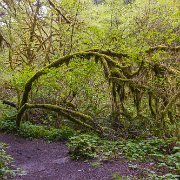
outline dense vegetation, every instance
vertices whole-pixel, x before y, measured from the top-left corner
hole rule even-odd
[[[109,156],[123,153],[125,156],[141,160],[151,153],[151,159],[160,158],[160,163],[164,162],[166,166],[174,167],[170,171],[177,174],[179,168],[178,161],[179,112],[180,105],[178,101],[180,96],[179,85],[179,34],[180,30],[179,13],[180,3],[176,0],[85,0],[64,0],[60,1],[54,0],[1,0],[0,5],[0,123],[0,129],[10,132],[15,132],[24,137],[45,138],[49,140],[65,140],[70,139],[70,151],[74,158],[104,156],[100,152],[108,150]],[[93,136],[87,135],[73,136],[83,132],[93,134]],[[136,152],[142,147],[142,152]],[[107,140],[97,139],[101,137]]]

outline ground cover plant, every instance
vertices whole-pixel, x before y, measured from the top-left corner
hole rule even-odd
[[[6,179],[16,176],[16,174],[20,173],[21,172],[16,169],[12,169],[11,162],[12,164],[13,158],[11,156],[6,153],[7,147],[7,145],[3,143],[0,143],[0,178],[2,179]]]
[[[8,175],[8,169],[9,171],[8,166],[7,168],[9,161],[10,163],[12,159],[11,158],[11,157],[6,154],[5,148],[5,144],[0,144],[0,177],[3,178],[7,173]]]
[[[132,168],[138,169],[151,178],[161,179],[165,178],[170,179],[175,179],[179,177],[178,175],[180,166],[179,165],[179,141],[176,139],[157,139],[141,140],[143,139],[136,140],[132,140],[110,141],[101,139],[96,136],[83,134],[84,135],[75,136],[70,139],[69,146],[69,150],[72,158],[77,159],[87,159],[96,158],[97,160],[96,164],[102,163],[108,160],[117,160],[123,156],[129,160],[129,166]],[[139,162],[152,162],[154,167],[149,169],[143,169],[137,164],[137,160]]]

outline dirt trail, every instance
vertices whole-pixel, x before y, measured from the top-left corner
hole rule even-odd
[[[121,160],[110,162],[105,163],[97,167],[92,167],[91,162],[75,161],[71,160],[68,154],[68,149],[65,143],[61,142],[57,142],[49,143],[43,140],[29,140],[18,137],[13,135],[5,134],[0,133],[0,141],[9,144],[8,153],[14,158],[15,162],[14,164],[18,167],[26,171],[27,171],[27,175],[15,178],[15,180],[111,180],[113,173],[117,173],[123,176],[137,176],[139,171],[129,169],[128,164],[125,160]]]

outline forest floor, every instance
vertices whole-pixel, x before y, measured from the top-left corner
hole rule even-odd
[[[71,159],[68,153],[68,148],[65,142],[54,142],[50,143],[44,140],[39,139],[37,140],[33,139],[33,140],[26,139],[13,135],[8,134],[0,133],[0,141],[5,143],[9,145],[8,149],[8,153],[14,158],[14,165],[19,168],[20,168],[28,173],[23,176],[17,176],[14,180],[106,180],[117,179],[112,177],[114,176],[127,177],[134,177],[131,179],[136,179],[135,177],[142,177],[144,173],[139,171],[140,170],[129,168],[128,161],[123,158],[121,158],[116,161],[109,161],[105,162],[101,165],[97,166],[93,166],[93,161],[84,161],[86,162],[80,160],[76,161]],[[147,163],[141,165],[144,169],[148,168],[152,165]]]

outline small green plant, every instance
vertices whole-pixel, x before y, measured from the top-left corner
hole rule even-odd
[[[61,129],[57,129],[53,128],[50,129],[47,136],[46,137],[48,140],[53,141],[67,140],[75,135],[76,133],[74,130],[68,127],[62,127]]]
[[[7,145],[3,143],[0,142],[0,179],[6,179],[11,176],[15,176],[16,174],[16,172],[10,168],[10,164],[13,160],[13,159],[9,154],[8,156],[6,152],[7,146]]]
[[[102,163],[98,161],[96,162],[92,162],[91,165],[93,167],[99,167],[103,164]]]
[[[85,134],[83,134],[81,135],[72,137],[71,139],[70,137],[69,147],[69,151],[73,159],[86,159],[95,158],[97,156],[98,148],[97,150],[99,139],[100,141],[99,137]]]
[[[0,120],[0,131],[4,131],[8,133],[16,132],[17,130],[16,126],[15,121],[9,120]]]
[[[162,180],[166,179],[169,180],[176,180],[180,178],[178,177],[180,176],[169,173],[164,175],[158,175],[154,172],[150,173],[149,172],[148,177],[149,179]]]
[[[131,177],[127,176],[121,176],[119,173],[115,172],[112,174],[112,180],[131,180],[131,179]],[[135,177],[132,178],[133,179],[135,179]]]
[[[42,126],[40,126],[34,125],[29,122],[25,122],[24,124],[23,122],[18,130],[18,134],[23,137],[28,138],[43,138],[47,136],[48,136],[48,130],[46,129]]]
[[[15,121],[15,116],[17,112],[16,109],[4,104],[3,105],[1,99],[0,102],[0,110],[1,108],[0,115],[0,119],[14,119]]]

